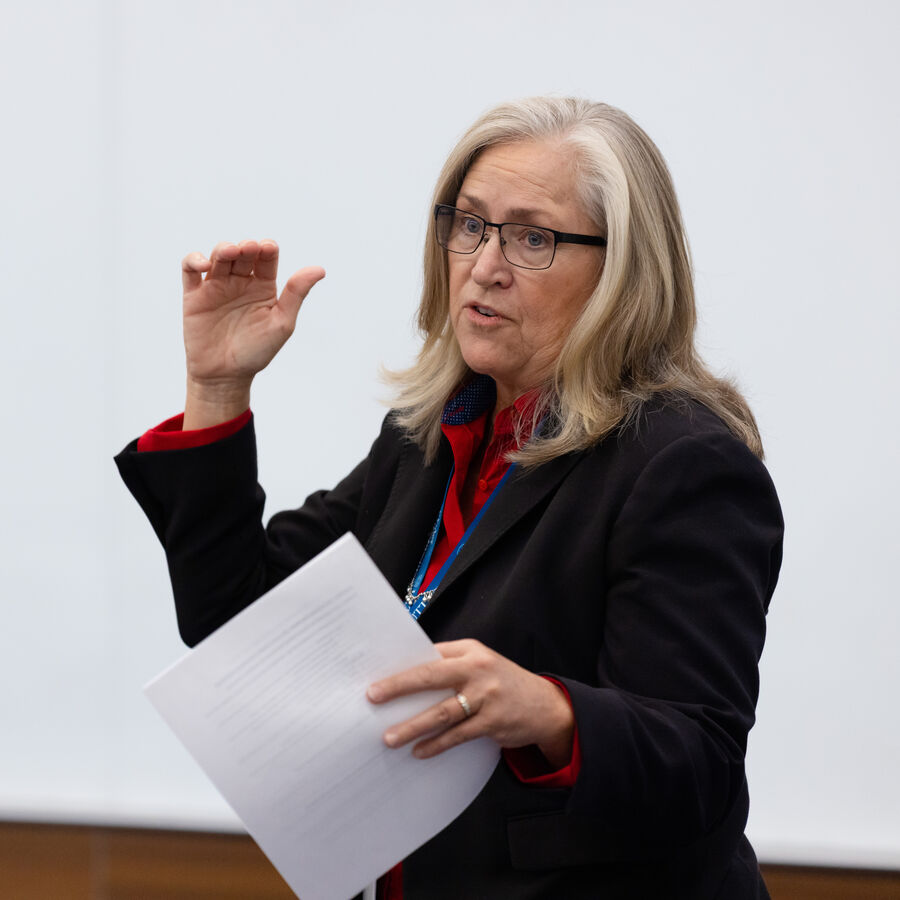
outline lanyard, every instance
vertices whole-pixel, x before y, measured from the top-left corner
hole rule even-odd
[[[433,578],[425,591],[420,591],[434,551],[440,531],[447,496],[453,476],[453,469],[448,480],[440,510],[414,577],[408,588],[404,602],[413,618],[417,620],[428,605],[441,581],[469,538],[500,489],[515,468],[515,464],[511,464],[506,471],[466,530],[464,534],[440,569]]]

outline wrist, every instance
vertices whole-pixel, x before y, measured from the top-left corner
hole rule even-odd
[[[198,382],[189,376],[187,382],[185,408],[182,430],[187,431],[208,428],[231,420],[245,412],[250,407],[250,390],[251,380],[226,380]]]
[[[537,742],[537,747],[550,765],[555,769],[560,769],[567,765],[571,759],[575,726],[574,714],[567,696],[563,690],[552,681],[545,680],[546,685],[553,693],[552,711],[548,718],[549,727],[543,739]]]

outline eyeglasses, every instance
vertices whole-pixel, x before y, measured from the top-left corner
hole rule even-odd
[[[518,223],[492,223],[477,215],[448,205],[438,204],[435,208],[436,237],[439,245],[451,252],[465,254],[474,253],[484,241],[486,229],[492,227],[498,230],[500,247],[504,257],[511,264],[518,267],[537,270],[549,268],[554,259],[557,243],[568,243],[598,246],[606,246],[607,242],[603,237],[560,232],[551,229]]]

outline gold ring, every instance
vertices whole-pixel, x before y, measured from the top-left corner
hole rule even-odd
[[[473,713],[467,698],[463,693],[459,692],[456,695],[456,699],[463,711],[466,718],[469,718]]]

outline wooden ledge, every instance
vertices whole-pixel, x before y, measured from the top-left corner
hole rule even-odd
[[[0,822],[0,897],[21,900],[45,900],[50,897],[71,900],[186,900],[215,897],[219,900],[291,900],[294,895],[252,840],[247,835],[126,828]],[[763,872],[773,900],[897,900],[900,896],[900,872],[763,864]]]

